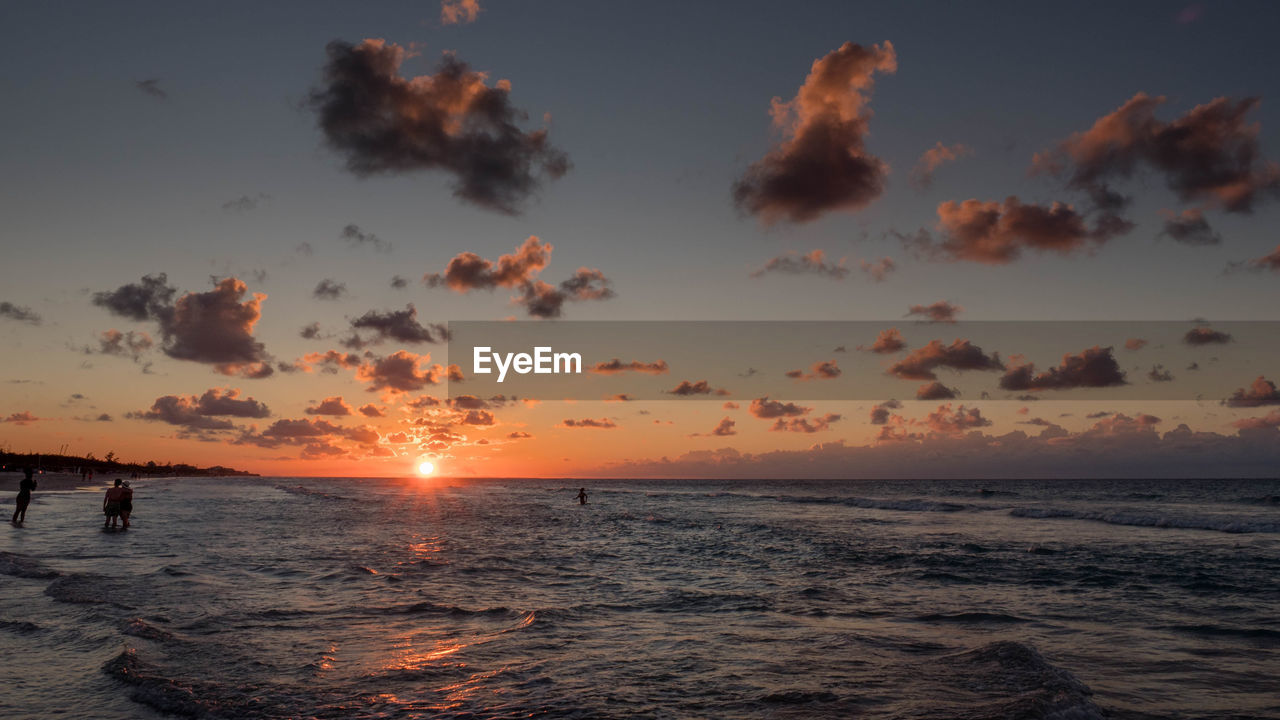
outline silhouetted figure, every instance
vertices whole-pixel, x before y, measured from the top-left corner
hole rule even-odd
[[[130,481],[123,481],[122,492],[122,496],[120,502],[120,514],[124,529],[130,528],[130,516],[133,508],[132,504],[133,494]]]
[[[580,488],[580,490],[576,497],[579,501],[580,505],[584,505],[587,504],[587,495],[584,488]]]
[[[104,529],[110,528],[115,529],[120,516],[121,508],[121,502],[124,495],[124,490],[121,479],[116,479],[114,486],[107,490],[104,498],[103,507],[103,511],[106,517],[104,521]]]
[[[11,522],[14,524],[20,524],[25,522],[25,514],[31,499],[32,493],[37,488],[37,483],[33,478],[33,470],[29,468],[24,468],[24,478],[20,481],[18,494],[15,501],[15,510]]]

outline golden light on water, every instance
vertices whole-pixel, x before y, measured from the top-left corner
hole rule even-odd
[[[431,475],[434,472],[435,468],[434,464],[428,461],[422,461],[417,468],[420,475],[427,476]]]

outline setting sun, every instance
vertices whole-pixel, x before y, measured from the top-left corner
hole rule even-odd
[[[424,461],[418,465],[418,473],[425,476],[431,475],[435,468],[432,462]]]

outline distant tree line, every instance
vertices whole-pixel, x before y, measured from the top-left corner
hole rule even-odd
[[[134,473],[140,476],[257,476],[253,473],[217,465],[203,468],[183,463],[124,462],[117,459],[114,452],[110,452],[102,459],[96,458],[93,453],[83,456],[43,453],[20,453],[0,451],[0,472],[19,472],[24,468],[28,467],[46,472],[77,473],[89,471],[96,475]]]

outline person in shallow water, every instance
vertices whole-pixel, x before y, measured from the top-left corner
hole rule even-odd
[[[122,522],[122,527],[127,530],[130,526],[130,518],[132,510],[132,506],[133,492],[130,481],[124,481],[121,489],[122,491],[120,503],[120,515]]]
[[[18,494],[15,501],[15,510],[11,522],[14,524],[20,524],[25,522],[25,513],[30,502],[33,490],[37,488],[37,484],[33,477],[33,471],[29,468],[24,468],[24,478],[20,481]]]
[[[584,488],[580,488],[579,492],[576,497],[579,501],[580,505],[584,505],[587,504],[587,495]]]
[[[107,490],[104,498],[103,507],[103,511],[106,516],[104,523],[104,529],[109,527],[114,529],[117,525],[120,515],[121,509],[121,501],[124,494],[124,490],[121,479],[116,479],[114,486]]]

